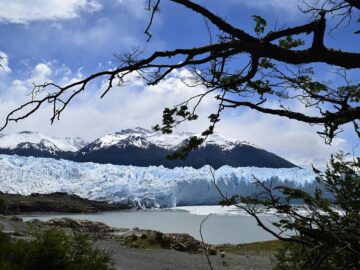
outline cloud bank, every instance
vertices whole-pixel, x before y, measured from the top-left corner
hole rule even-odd
[[[92,12],[100,10],[102,7],[98,1],[92,0],[34,0],[30,1],[18,0],[0,0],[0,21],[11,23],[27,23],[31,21],[46,20],[51,20],[70,19],[78,17],[81,12]]]
[[[288,0],[255,0],[257,1],[251,0],[229,0],[231,4],[240,6],[241,5],[250,8],[254,8],[258,10],[274,16],[280,19],[280,21],[293,21],[298,19],[304,16],[304,15],[299,8],[304,8],[308,5],[315,5],[317,0],[306,0],[302,1]]]
[[[51,106],[44,108],[32,116],[18,123],[13,123],[6,129],[5,133],[16,132],[26,130],[38,131],[45,134],[55,136],[80,136],[90,141],[105,134],[114,132],[127,128],[132,128],[137,126],[148,128],[161,122],[163,109],[179,103],[190,97],[205,91],[204,87],[188,87],[182,81],[189,78],[193,75],[188,71],[184,69],[175,72],[155,86],[148,86],[142,81],[135,78],[126,87],[114,87],[103,99],[99,98],[104,88],[101,83],[92,85],[67,108],[60,119],[51,126],[49,120],[51,113]],[[223,115],[216,131],[230,138],[248,141],[284,157],[301,166],[319,165],[323,166],[333,152],[344,147],[346,140],[339,138],[334,140],[333,146],[325,145],[323,139],[316,134],[317,127],[312,127],[306,124],[268,115],[261,114],[248,110],[232,110]],[[33,88],[33,82],[56,81],[62,84],[79,79],[83,76],[79,71],[73,72],[68,68],[55,62],[38,63],[29,74],[29,77],[23,80],[13,80],[0,98],[0,121],[4,120],[5,114],[30,98],[26,94]],[[177,127],[178,131],[202,132],[209,124],[207,116],[217,110],[217,105],[213,97],[208,97],[203,100],[198,112],[201,117],[195,122],[186,123]]]

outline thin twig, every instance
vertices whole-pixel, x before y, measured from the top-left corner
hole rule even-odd
[[[208,215],[202,220],[200,224],[199,231],[201,237],[202,245],[205,256],[206,256],[209,267],[212,270],[214,270],[213,265],[212,267],[211,261],[209,255],[207,251],[206,245],[204,241],[203,233],[202,232],[202,228],[205,223],[211,215],[210,213],[209,215]]]

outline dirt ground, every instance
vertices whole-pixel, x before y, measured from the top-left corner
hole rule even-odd
[[[114,240],[107,240],[105,241],[97,241],[96,245],[111,252],[115,261],[116,269],[123,270],[207,270],[211,269],[207,261],[206,256],[202,253],[191,253],[162,249],[139,249],[126,247]],[[209,256],[213,269],[220,270],[226,269],[231,270],[271,270],[274,264],[273,252],[265,251],[246,251],[241,254],[226,253],[224,258],[220,253],[215,255]]]

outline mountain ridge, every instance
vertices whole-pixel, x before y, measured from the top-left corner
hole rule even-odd
[[[273,168],[286,168],[297,167],[285,159],[245,141],[235,140],[226,138],[216,133],[210,135],[204,143],[197,149],[191,152],[186,160],[167,160],[166,156],[176,151],[184,145],[189,138],[197,134],[187,132],[168,134],[163,134],[138,127],[138,128],[122,130],[114,133],[105,135],[89,143],[79,137],[73,138],[63,138],[49,137],[39,133],[26,131],[8,135],[0,134],[0,154],[16,154],[22,156],[47,157],[70,160],[80,162],[110,163],[115,165],[154,166],[162,166],[170,168],[190,166],[196,168],[200,168],[206,165],[210,165],[216,169],[224,165],[236,167],[242,167],[249,166]]]

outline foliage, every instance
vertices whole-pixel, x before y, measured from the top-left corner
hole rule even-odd
[[[34,240],[15,240],[0,231],[0,269],[5,270],[39,270],[43,269],[50,270],[108,270],[113,269],[111,257],[107,253],[93,248],[91,242],[84,236],[79,235],[71,236],[66,234],[62,231],[53,229],[36,234]]]
[[[163,233],[157,232],[155,233],[142,233],[139,238],[136,234],[125,236],[124,242],[126,246],[133,248],[151,249],[162,248],[168,248],[170,247],[164,245]]]
[[[260,35],[260,34],[264,33],[265,29],[265,28],[267,25],[267,24],[266,20],[262,17],[257,15],[253,15],[252,17],[256,24],[255,23],[254,31],[259,37]]]
[[[286,38],[282,39],[279,40],[279,45],[280,47],[288,49],[295,48],[297,47],[305,44],[304,40],[299,39],[295,39],[291,36],[286,36]]]
[[[263,191],[250,197],[233,197],[222,201],[223,205],[235,204],[246,211],[256,219],[259,225],[279,239],[287,243],[277,254],[278,263],[275,270],[296,269],[342,269],[351,270],[360,269],[360,162],[360,158],[354,158],[350,161],[342,152],[332,156],[326,171],[322,173],[316,169],[318,186],[313,194],[297,189],[284,186],[268,186],[257,180],[257,184],[261,186]],[[258,218],[260,206],[275,212],[277,220],[272,222],[276,230],[270,228]],[[300,200],[303,204],[303,208],[299,209],[300,207],[291,203]],[[277,191],[281,196],[274,195]]]

